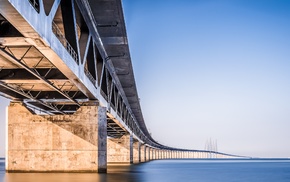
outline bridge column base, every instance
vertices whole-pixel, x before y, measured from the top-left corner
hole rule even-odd
[[[108,157],[107,159],[109,164],[116,164],[120,163],[125,164],[129,164],[133,162],[133,153],[132,155],[133,149],[132,150],[133,144],[133,137],[128,134],[129,135],[125,135],[120,138],[114,138],[108,139],[107,147],[108,151]]]
[[[91,106],[81,106],[75,114],[71,115],[60,115],[44,116],[32,114],[27,108],[20,103],[15,103],[11,102],[7,110],[7,129],[6,168],[7,172],[106,172],[107,168],[106,159],[106,140],[107,136],[106,111],[105,107]]]
[[[138,141],[134,141],[133,144],[133,163],[139,163],[139,154],[140,156],[139,152],[139,148],[140,142]]]

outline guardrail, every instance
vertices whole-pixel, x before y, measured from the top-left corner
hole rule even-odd
[[[68,52],[76,62],[78,65],[78,55],[73,48],[69,43],[59,28],[55,22],[52,22],[52,29],[53,33],[54,33],[61,43],[66,49]]]

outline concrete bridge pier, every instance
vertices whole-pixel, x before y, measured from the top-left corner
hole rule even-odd
[[[168,150],[165,150],[165,158],[168,159]]]
[[[157,159],[160,159],[160,151],[161,150],[157,149],[156,154]]]
[[[133,163],[133,139],[132,135],[129,134],[125,134],[127,135],[124,135],[120,138],[111,138],[107,140],[107,162],[110,164],[114,164],[119,163],[128,164]]]
[[[151,159],[151,147],[148,147],[148,161],[152,160]]]
[[[145,162],[146,160],[146,147],[143,143],[141,146],[140,144],[140,159],[139,157],[140,162]]]
[[[155,156],[156,152],[155,154],[156,150],[157,149],[152,148],[152,160],[155,160],[156,158],[156,154]]]
[[[148,151],[147,146],[144,146],[144,162],[146,162],[148,158],[147,155],[148,155]]]
[[[194,158],[194,152],[190,152],[189,154],[189,158]]]
[[[150,159],[150,147],[146,146],[145,154],[146,158],[145,156],[145,161],[149,161]]]
[[[133,141],[133,163],[137,163],[141,162],[139,161],[140,151],[140,147],[138,147],[142,144],[137,140],[135,141]]]
[[[87,106],[81,106],[73,115],[36,115],[26,108],[22,102],[11,102],[7,109],[7,128],[6,167],[7,172],[107,172],[107,123],[106,108],[97,105],[93,103]]]

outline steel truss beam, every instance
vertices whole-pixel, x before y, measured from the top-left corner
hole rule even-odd
[[[6,88],[20,95],[24,96],[24,97],[40,104],[57,112],[63,114],[64,114],[66,113],[62,111],[55,107],[54,107],[51,105],[40,100],[38,100],[34,98],[30,95],[26,93],[22,90],[18,90],[17,88],[14,88],[10,86],[9,85],[4,83],[1,80],[0,83],[1,86]]]
[[[47,84],[47,86],[48,86],[59,93],[72,102],[79,106],[80,106],[80,104],[65,93],[52,84],[50,81],[43,77],[44,76],[39,75],[39,73],[32,69],[27,66],[19,60],[17,59],[10,53],[4,49],[2,48],[0,48],[0,53],[7,59],[22,68],[23,68],[37,78]]]

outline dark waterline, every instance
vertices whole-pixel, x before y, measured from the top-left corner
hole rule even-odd
[[[195,160],[158,160],[134,165],[118,166],[109,166],[108,170],[108,174],[86,173],[5,173],[5,166],[4,161],[0,159],[0,181],[3,182],[229,182],[290,182],[290,159],[285,159],[281,160],[273,159],[264,160],[260,159],[258,160],[254,159],[248,160]]]

